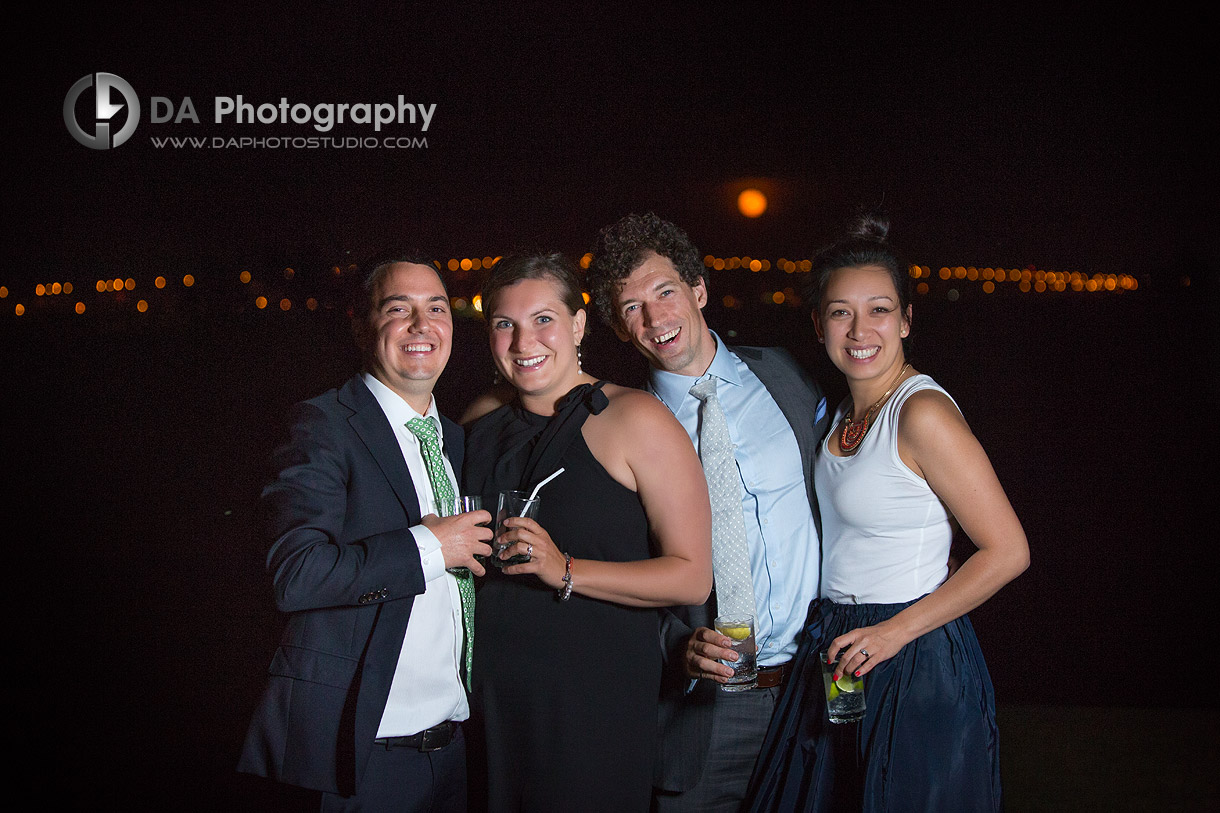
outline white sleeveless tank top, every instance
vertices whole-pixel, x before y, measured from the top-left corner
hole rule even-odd
[[[826,448],[829,437],[820,446],[815,469],[815,482],[822,519],[823,559],[820,595],[838,604],[897,603],[913,600],[937,588],[948,576],[947,564],[953,533],[951,514],[922,478],[909,469],[899,456],[897,446],[898,420],[902,406],[912,393],[929,388],[950,396],[927,375],[918,374],[903,382],[879,412],[854,456],[837,457]],[[832,427],[836,427],[851,404],[850,395],[837,410]]]

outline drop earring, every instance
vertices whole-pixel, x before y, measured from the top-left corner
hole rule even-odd
[[[577,343],[576,349],[578,364],[578,373],[583,373],[582,360],[582,355],[581,346]]]

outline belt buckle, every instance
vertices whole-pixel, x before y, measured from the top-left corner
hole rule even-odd
[[[429,752],[439,750],[449,744],[452,739],[452,730],[449,724],[443,724],[424,730],[420,736],[420,743],[417,749],[421,752]]]

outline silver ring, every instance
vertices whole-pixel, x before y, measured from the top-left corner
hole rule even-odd
[[[866,659],[870,656],[867,650],[862,648],[860,652]]]
[[[526,557],[532,559],[532,554],[533,548],[532,543],[527,543],[527,550]]]

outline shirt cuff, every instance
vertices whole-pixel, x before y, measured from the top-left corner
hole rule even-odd
[[[422,524],[409,528],[419,550],[423,574],[426,582],[431,581],[444,575],[446,571],[444,560],[439,540],[431,530]]]

